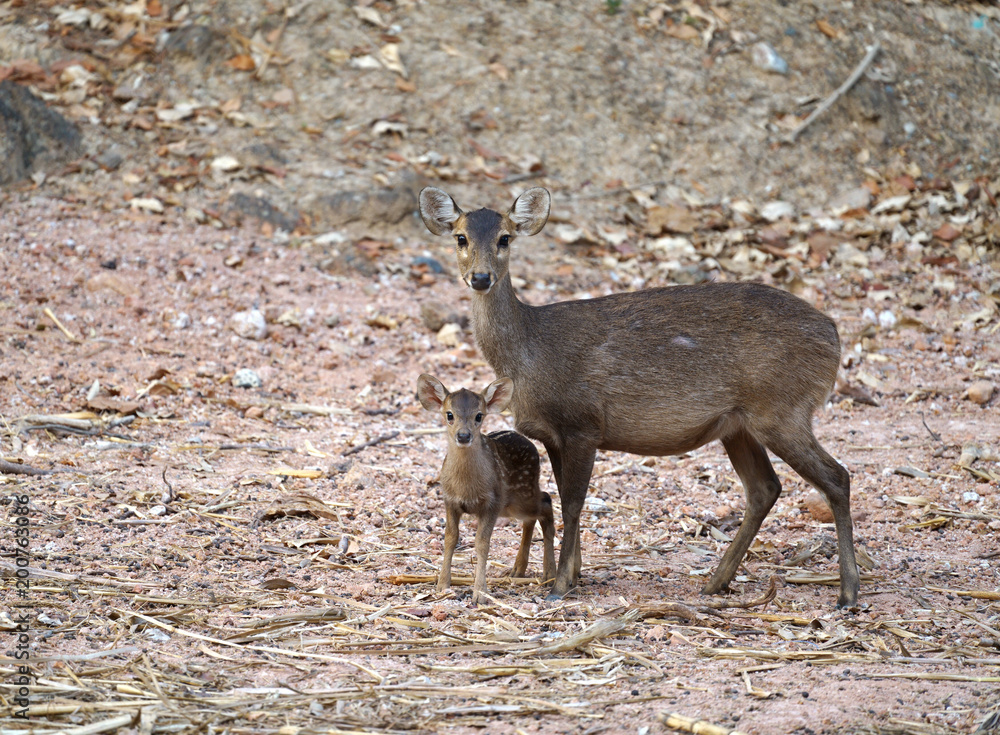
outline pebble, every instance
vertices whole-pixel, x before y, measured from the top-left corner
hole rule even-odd
[[[259,388],[263,386],[263,382],[259,375],[251,369],[244,368],[237,371],[234,375],[232,381],[234,387],[250,389],[251,388]]]
[[[452,347],[457,347],[461,342],[461,335],[462,331],[460,325],[453,323],[445,323],[437,333],[437,341],[445,346]]]
[[[967,395],[970,400],[978,405],[984,405],[989,402],[993,395],[995,389],[993,384],[989,381],[985,380],[977,380],[968,388]]]
[[[822,523],[829,523],[834,521],[834,516],[825,498],[819,493],[814,490],[808,493],[803,502],[806,509],[815,521]]]
[[[980,500],[980,496],[977,492],[973,491],[967,491],[962,494],[962,500],[965,502],[977,502]]]
[[[871,191],[865,187],[858,187],[842,193],[830,200],[828,208],[834,212],[856,210],[866,210],[870,206],[872,199]]]
[[[585,500],[584,507],[585,510],[593,512],[608,512],[611,510],[607,503],[601,498],[594,496],[590,496]]]
[[[774,222],[786,217],[789,218],[793,217],[795,213],[795,208],[791,203],[779,200],[769,202],[762,207],[760,211],[761,216],[766,220],[770,222]]]
[[[425,326],[431,331],[437,333],[447,324],[452,323],[456,324],[464,328],[468,322],[468,318],[460,315],[451,307],[437,301],[430,301],[422,303],[420,308],[421,318]]]
[[[771,45],[765,42],[758,42],[751,47],[751,55],[754,65],[766,71],[782,74],[787,74],[788,70],[788,64],[776,51]]]
[[[267,335],[267,325],[265,316],[259,309],[253,309],[248,311],[239,312],[233,315],[230,320],[230,327],[240,338],[255,340],[263,340]]]
[[[884,329],[892,329],[897,323],[897,318],[891,310],[884,310],[878,316],[878,325]]]

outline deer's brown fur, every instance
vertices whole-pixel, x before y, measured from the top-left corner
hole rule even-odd
[[[767,453],[768,448],[826,496],[835,517],[841,578],[838,606],[855,605],[859,587],[850,510],[850,474],[819,445],[812,432],[812,416],[831,392],[839,366],[840,342],[834,321],[804,301],[779,289],[752,283],[717,283],[659,288],[535,307],[518,300],[508,271],[510,246],[515,237],[536,234],[548,220],[549,194],[539,187],[524,192],[506,213],[483,209],[464,213],[447,193],[428,186],[420,195],[421,218],[434,234],[454,236],[461,277],[472,288],[472,319],[478,346],[497,374],[515,380],[511,408],[518,431],[546,445],[562,502],[564,536],[552,596],[561,597],[577,582],[581,568],[579,520],[598,448],[653,456],[684,453],[715,439],[721,440],[744,486],[748,505],[742,526],[702,592],[715,593],[727,587],[781,490]]]

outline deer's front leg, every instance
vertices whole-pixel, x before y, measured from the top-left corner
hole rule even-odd
[[[438,578],[437,591],[442,592],[451,586],[451,570],[453,554],[459,538],[459,522],[462,514],[457,506],[446,505],[446,523],[442,564]]]

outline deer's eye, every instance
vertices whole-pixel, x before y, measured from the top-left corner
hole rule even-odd
[[[449,411],[449,412],[446,413],[446,418],[449,423],[451,423],[454,421],[454,417],[453,413]]]
[[[509,235],[502,235],[498,241],[498,249],[503,250],[509,247]]]
[[[468,243],[467,239],[465,235],[460,234],[456,236],[456,238],[458,247],[463,248],[467,247]]]
[[[483,417],[482,413],[477,413],[475,417],[475,419],[476,423],[480,423],[483,419]]]

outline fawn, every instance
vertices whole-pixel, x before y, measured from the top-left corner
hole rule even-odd
[[[497,379],[479,394],[466,389],[450,392],[433,376],[424,373],[418,377],[417,394],[421,404],[426,410],[441,411],[447,423],[448,449],[440,475],[446,514],[444,554],[437,585],[438,592],[450,587],[452,558],[458,539],[460,518],[466,512],[479,518],[475,542],[476,566],[472,602],[481,601],[485,588],[486,566],[491,537],[497,518],[503,516],[522,521],[522,538],[513,569],[513,576],[524,576],[528,563],[530,546],[536,520],[541,525],[544,542],[544,580],[552,579],[555,573],[553,509],[550,496],[539,488],[540,463],[537,449],[527,438],[515,432],[506,430],[484,435],[480,429],[485,414],[502,412],[509,404],[513,391],[513,381],[508,378]]]
[[[812,414],[823,404],[834,386],[840,358],[840,340],[834,321],[804,301],[779,289],[752,283],[714,283],[656,288],[534,307],[517,299],[509,272],[510,245],[516,237],[538,234],[548,219],[551,196],[544,188],[531,188],[520,195],[505,214],[485,208],[465,213],[445,191],[427,186],[418,197],[422,219],[432,234],[454,236],[460,276],[473,292],[471,310],[476,342],[496,374],[515,380],[511,408],[517,430],[546,446],[562,502],[564,533],[557,573],[549,598],[562,598],[579,579],[581,564],[579,521],[598,449],[653,455],[682,454],[719,438],[746,490],[747,508],[741,527],[702,592],[709,595],[727,588],[782,488],[767,454],[768,448],[826,496],[835,517],[840,569],[839,607],[856,605],[860,581],[853,544],[849,472],[820,446],[812,431]]]

